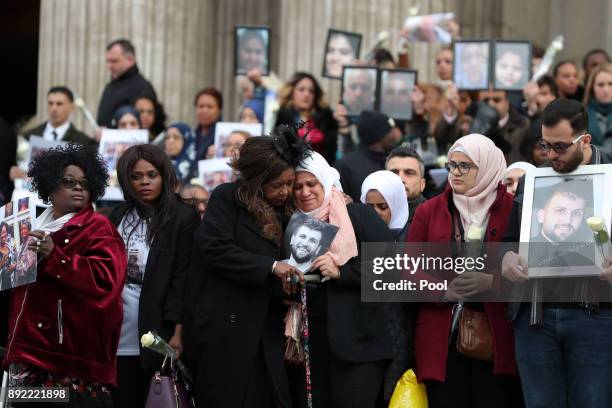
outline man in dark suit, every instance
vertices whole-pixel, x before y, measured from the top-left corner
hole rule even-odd
[[[125,105],[131,105],[140,97],[145,96],[153,100],[157,100],[155,91],[151,84],[141,75],[136,64],[135,49],[132,43],[126,39],[119,39],[111,42],[107,47],[106,58],[107,67],[111,74],[111,81],[106,85],[101,98],[98,110],[98,122],[100,126],[107,127],[111,127],[113,115],[118,108]]]
[[[51,87],[47,94],[47,104],[48,120],[34,128],[24,132],[24,137],[29,140],[30,136],[39,136],[46,140],[71,142],[86,145],[96,145],[95,140],[77,129],[74,126],[69,120],[70,115],[74,109],[74,97],[72,92],[69,88],[62,86]]]

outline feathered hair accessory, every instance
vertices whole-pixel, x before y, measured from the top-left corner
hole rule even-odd
[[[274,146],[280,157],[292,166],[295,167],[302,161],[311,155],[312,150],[310,144],[306,141],[310,129],[308,129],[304,137],[300,137],[298,132],[305,124],[302,120],[297,126],[291,126],[283,124],[276,127],[271,134]]]

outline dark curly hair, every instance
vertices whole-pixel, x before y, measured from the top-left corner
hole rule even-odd
[[[59,146],[39,153],[31,162],[29,166],[28,175],[31,179],[32,187],[32,191],[36,191],[40,199],[48,203],[50,200],[50,195],[58,189],[66,167],[72,165],[79,167],[83,172],[88,182],[88,190],[91,196],[91,201],[95,201],[104,195],[105,189],[108,184],[109,175],[105,164],[102,158],[93,147],[72,143],[63,146]]]
[[[283,230],[280,222],[273,207],[263,198],[263,185],[279,177],[286,169],[294,169],[298,163],[310,155],[309,145],[297,136],[298,128],[285,125],[280,125],[274,129],[271,136],[265,136],[248,138],[240,150],[239,157],[231,162],[231,166],[240,174],[241,180],[237,193],[238,199],[254,217],[256,221],[261,227],[265,236],[270,239],[280,240]],[[291,200],[287,200],[282,212],[289,217],[292,211]]]

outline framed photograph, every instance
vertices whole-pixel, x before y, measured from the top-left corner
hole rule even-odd
[[[379,94],[378,98],[380,111],[390,117],[397,120],[412,120],[412,105],[411,98],[417,79],[417,71],[401,69],[379,69]]]
[[[329,78],[338,79],[342,79],[342,71],[344,66],[354,64],[359,57],[362,38],[361,34],[337,30],[329,28],[325,45],[323,63],[323,68],[322,75]]]
[[[198,176],[202,183],[203,187],[210,193],[219,185],[225,183],[230,182],[234,180],[234,175],[233,170],[230,166],[227,158],[216,158],[214,159],[202,160],[198,161]]]
[[[104,160],[110,175],[109,184],[105,191],[105,193],[101,200],[117,201],[123,201],[123,195],[118,182],[116,168],[118,160],[123,152],[128,148],[134,145],[141,144],[146,144],[149,140],[148,131],[143,129],[128,130],[122,129],[108,129],[104,128],[102,132],[98,151]]]
[[[259,123],[222,122],[218,122],[215,126],[214,144],[215,146],[215,157],[219,158],[226,157],[230,158],[235,157],[247,138],[254,136],[258,136],[262,135],[263,129],[263,125]]]
[[[494,88],[498,90],[519,91],[527,84],[531,75],[531,43],[527,41],[495,41],[493,48]]]
[[[244,75],[253,69],[259,69],[264,76],[269,75],[270,69],[270,28],[262,26],[236,26],[234,31],[235,45],[235,75]]]
[[[454,51],[455,61],[453,65],[453,80],[459,90],[484,90],[488,89],[490,80],[490,44],[489,40],[463,40],[461,41],[456,41],[454,45]]]
[[[338,230],[336,226],[326,223],[315,218],[299,212],[296,212],[291,218],[286,228],[284,236],[284,255],[290,265],[294,266],[302,272],[307,273],[310,271],[312,262],[315,258],[325,253],[329,248]]]
[[[600,275],[602,259],[595,245],[593,235],[586,223],[587,218],[597,216],[603,218],[609,232],[612,218],[612,164],[598,165],[579,166],[574,172],[566,174],[557,173],[551,168],[539,168],[527,174],[525,181],[525,194],[521,222],[520,253],[528,262],[530,277],[574,277]]]
[[[0,208],[0,290],[6,290],[27,284],[35,281],[37,273],[37,257],[36,252],[28,249],[28,243],[35,239],[29,235],[36,217],[36,206],[30,204],[29,199],[25,199],[10,201],[4,206]]]
[[[375,110],[377,106],[376,95],[377,97],[377,76],[378,68],[365,66],[344,66],[343,69],[341,94],[342,96],[342,101],[348,112],[348,116],[354,118],[358,117],[363,110]]]
[[[69,142],[63,141],[57,141],[47,140],[39,136],[31,136],[29,139],[29,149],[26,158],[26,165],[29,165],[30,161],[43,151],[49,150],[58,146],[64,146]]]

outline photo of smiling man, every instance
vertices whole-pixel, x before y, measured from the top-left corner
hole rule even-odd
[[[292,216],[285,232],[285,250],[288,264],[294,266],[304,273],[308,272],[315,258],[325,253],[329,247],[337,231],[337,227],[323,222],[307,215],[302,213],[297,213]]]

